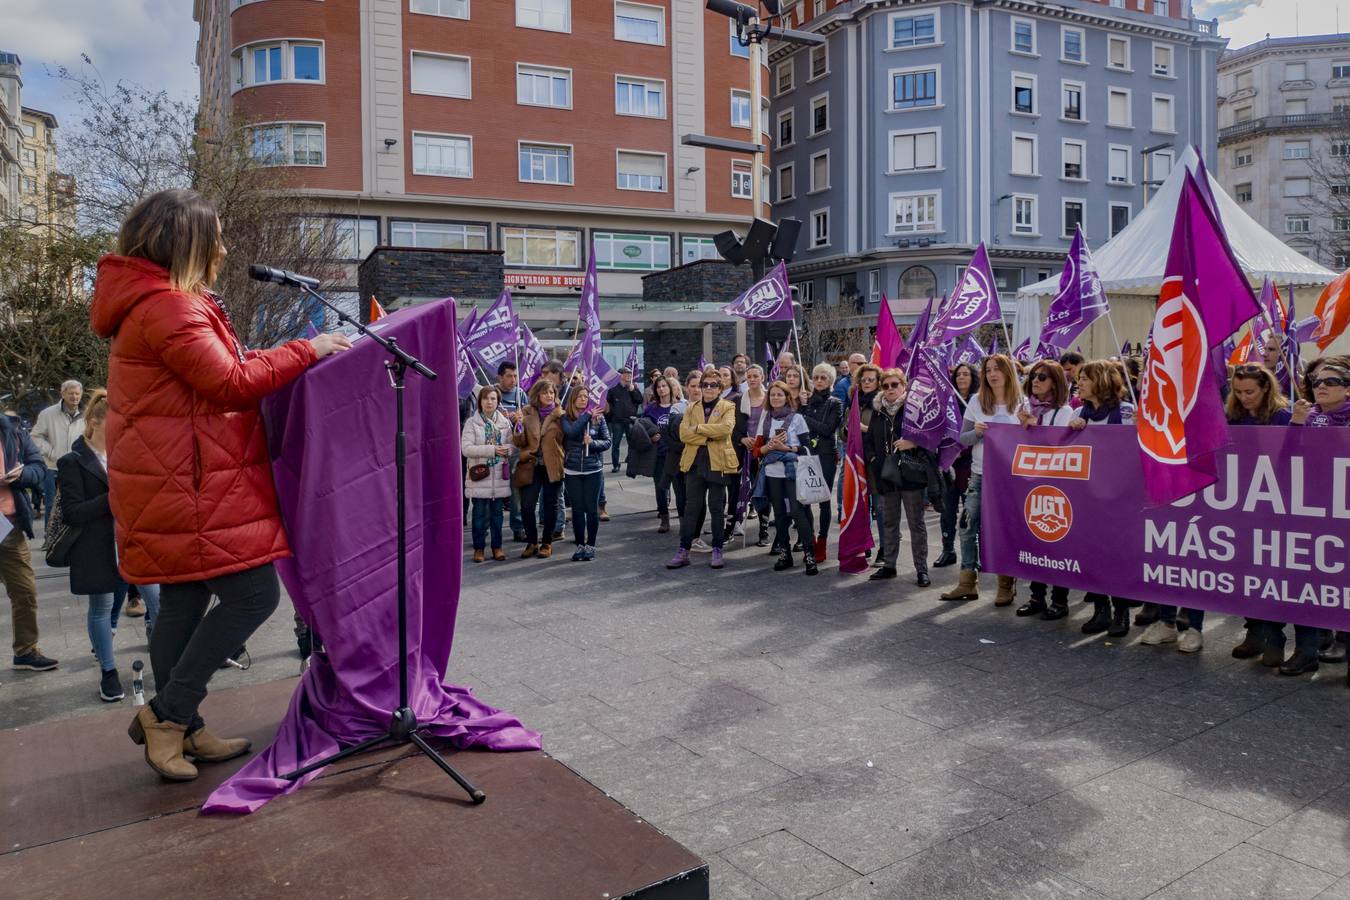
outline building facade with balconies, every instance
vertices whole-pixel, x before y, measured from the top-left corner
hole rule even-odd
[[[75,228],[75,209],[74,180],[72,176],[59,172],[56,138],[58,123],[54,114],[23,106],[21,115],[20,186],[19,192],[20,206],[19,218],[24,222],[45,227],[69,230]]]
[[[1317,170],[1350,173],[1350,40],[1350,33],[1269,39],[1225,53],[1219,64],[1219,164],[1216,172],[1224,188],[1263,226],[1300,252],[1335,270],[1350,268],[1350,216],[1338,215],[1324,196],[1337,187]]]
[[[17,54],[9,52],[0,52],[0,224],[7,224],[18,218],[21,212],[20,191],[20,169],[21,149],[23,144],[21,94],[22,85],[21,60]]]

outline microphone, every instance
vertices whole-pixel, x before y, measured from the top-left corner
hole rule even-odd
[[[280,284],[317,289],[320,283],[318,279],[301,275],[288,271],[253,263],[249,268],[249,277],[255,280]]]

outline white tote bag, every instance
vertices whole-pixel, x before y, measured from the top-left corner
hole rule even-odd
[[[799,504],[808,505],[829,502],[831,495],[830,488],[823,475],[823,470],[819,457],[808,454],[797,457],[796,464],[796,496]]]

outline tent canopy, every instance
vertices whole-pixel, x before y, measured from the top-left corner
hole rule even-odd
[[[1185,171],[1197,169],[1198,157],[1193,148],[1187,147],[1180,160],[1146,206],[1123,231],[1093,252],[1093,259],[1107,293],[1157,294],[1161,287]],[[1208,180],[1235,255],[1254,286],[1259,286],[1267,276],[1279,286],[1325,285],[1337,275],[1297,252],[1272,235],[1246,213],[1223,189],[1211,175]],[[1018,297],[1052,295],[1058,292],[1059,274],[1022,288]]]

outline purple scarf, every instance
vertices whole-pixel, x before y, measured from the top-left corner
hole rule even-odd
[[[558,407],[557,401],[545,407],[539,407],[537,410],[541,423],[547,419]]]
[[[1310,427],[1345,427],[1350,426],[1350,400],[1348,400],[1336,409],[1324,411],[1320,406],[1314,406],[1307,419],[1305,424]]]
[[[1028,397],[1030,413],[1040,422],[1043,414],[1047,412],[1054,412],[1060,407],[1029,394]]]

